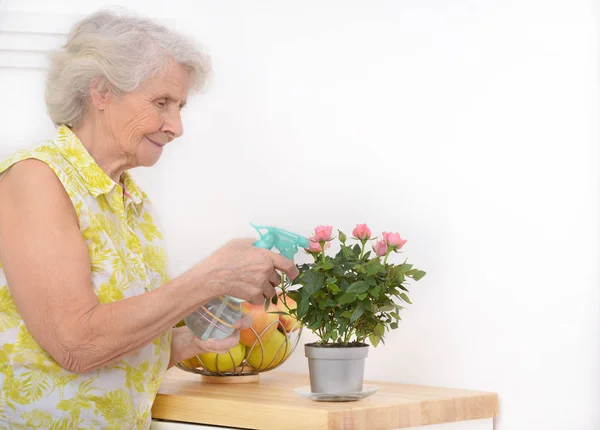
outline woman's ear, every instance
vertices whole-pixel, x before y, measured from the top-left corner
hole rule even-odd
[[[95,108],[99,110],[103,110],[106,108],[110,94],[109,88],[106,82],[103,78],[98,77],[93,79],[92,80],[90,86],[90,97],[92,104]]]

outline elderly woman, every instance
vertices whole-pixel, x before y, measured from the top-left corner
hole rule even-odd
[[[201,341],[187,327],[173,328],[182,319],[210,299],[225,293],[257,304],[272,296],[280,280],[278,269],[293,278],[299,273],[292,262],[279,255],[253,246],[251,238],[231,241],[177,278],[168,279],[163,241],[151,202],[130,176],[127,169],[155,164],[165,149],[183,133],[180,110],[185,105],[189,90],[198,90],[207,72],[204,59],[192,42],[150,21],[101,11],[76,24],[63,48],[53,56],[47,82],[46,101],[49,115],[58,128],[56,138],[20,151],[0,165],[0,385],[0,428],[103,428],[126,429],[150,427],[150,409],[166,369],[181,360],[206,351],[224,352],[237,343],[239,332],[226,339]],[[239,321],[238,328],[247,327],[247,321]]]

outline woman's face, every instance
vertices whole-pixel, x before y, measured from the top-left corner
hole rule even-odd
[[[180,113],[181,108],[185,105],[190,81],[190,72],[179,64],[171,63],[162,75],[145,81],[139,88],[132,92],[118,96],[111,96],[103,115],[107,131],[120,153],[127,158],[127,163],[130,167],[143,166],[152,166],[158,161],[165,145],[183,134],[183,130]]]

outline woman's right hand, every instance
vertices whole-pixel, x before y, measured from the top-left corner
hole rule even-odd
[[[227,243],[212,254],[203,262],[198,265],[204,273],[208,272],[211,276],[211,283],[216,282],[220,293],[245,300],[252,304],[263,304],[265,300],[272,297],[275,293],[275,287],[281,284],[281,277],[277,270],[283,271],[292,281],[300,273],[293,261],[271,251],[253,246],[257,239],[236,239]]]

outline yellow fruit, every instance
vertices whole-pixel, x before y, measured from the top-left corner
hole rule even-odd
[[[240,365],[244,358],[246,350],[245,346],[239,342],[235,347],[231,348],[228,353],[223,354],[211,353],[205,353],[198,356],[200,358],[202,365],[199,362],[198,365],[212,372],[225,372],[233,370]]]
[[[276,330],[267,341],[262,341],[262,348],[258,341],[250,352],[247,358],[248,363],[255,368],[261,370],[268,368],[275,367],[291,353],[291,344],[287,338],[283,334]]]
[[[183,360],[183,365],[184,363],[187,367],[194,368],[201,367],[201,365],[197,357],[194,356],[186,360]]]

